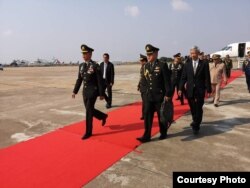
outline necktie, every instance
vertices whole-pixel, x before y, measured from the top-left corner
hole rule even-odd
[[[196,60],[194,63],[194,74],[196,74],[197,64]]]

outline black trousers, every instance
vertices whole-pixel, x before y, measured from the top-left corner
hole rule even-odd
[[[150,138],[151,138],[152,122],[153,124],[154,113],[156,110],[158,117],[158,119],[160,130],[161,135],[166,135],[167,133],[167,125],[162,124],[160,121],[160,110],[162,102],[154,102],[150,101],[147,99],[145,99],[144,106],[144,131],[143,138],[147,139]]]
[[[203,109],[204,101],[204,97],[198,96],[198,97],[196,96],[192,98],[188,98],[188,103],[191,111],[192,117],[192,121],[193,119],[192,125],[193,129],[198,130],[200,129],[200,125],[202,121],[203,115]]]
[[[226,69],[226,74],[227,78],[230,78],[231,76],[231,69]]]
[[[83,96],[84,103],[86,111],[86,130],[85,135],[92,135],[93,123],[93,117],[94,117],[100,120],[104,119],[106,116],[106,114],[94,108],[96,102],[97,96],[96,96],[92,98],[86,98]]]
[[[175,89],[178,94],[179,89],[179,82],[174,82],[171,84],[173,93],[172,95],[174,95]],[[184,103],[184,93],[183,90],[181,96],[178,96],[178,97],[182,103],[183,101]]]
[[[104,95],[105,101],[106,101],[108,105],[112,105],[112,86],[110,84],[112,83],[107,83],[104,79]],[[106,95],[106,91],[107,89],[107,93]]]
[[[250,75],[245,74],[247,86],[249,91],[250,91]]]
[[[140,116],[144,118],[145,102],[145,98],[146,94],[143,92],[141,92],[142,106],[142,116]]]

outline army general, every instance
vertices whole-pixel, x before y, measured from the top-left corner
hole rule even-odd
[[[104,95],[103,84],[99,65],[91,59],[92,55],[92,52],[95,50],[85,45],[81,45],[81,48],[83,56],[84,62],[79,65],[78,80],[77,78],[76,83],[73,91],[72,98],[75,98],[75,96],[78,92],[80,88],[82,83],[83,83],[83,99],[86,111],[86,130],[85,134],[82,138],[82,139],[86,139],[92,136],[93,122],[93,117],[95,117],[100,120],[102,120],[102,126],[104,126],[108,115],[103,113],[100,111],[94,108],[97,97],[100,96],[101,101],[102,100],[104,99]]]

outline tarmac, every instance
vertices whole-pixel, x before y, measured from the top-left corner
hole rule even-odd
[[[199,136],[194,136],[190,127],[191,119],[190,113],[185,114],[172,125],[166,140],[159,141],[156,135],[153,141],[142,145],[109,168],[83,187],[91,188],[102,187],[156,187],[163,188],[172,187],[172,173],[175,171],[250,171],[250,95],[247,90],[244,75],[232,82],[223,89],[221,95],[221,101],[219,107],[217,108],[207,100],[204,106],[204,118]],[[78,94],[75,100],[71,99],[71,93],[73,89],[76,78],[78,67],[35,67],[33,68],[6,68],[0,75],[0,148],[7,147],[17,143],[46,133],[75,122],[85,119],[81,93]],[[140,100],[140,95],[137,91],[137,87],[139,76],[140,65],[123,65],[121,66],[115,66],[116,72],[116,78],[114,88],[113,101],[114,109]],[[106,112],[105,101],[98,101],[96,107]]]
[[[65,66],[63,67],[28,67],[6,68],[2,71],[0,71],[0,148],[4,148],[22,141],[24,141],[76,122],[82,121],[85,117],[85,110],[83,104],[82,91],[79,92],[75,100],[71,98],[72,93],[78,73],[78,66]],[[126,104],[132,103],[140,100],[140,94],[137,90],[137,86],[139,79],[140,64],[136,65],[125,65],[115,66],[116,73],[115,80],[115,84],[113,88],[113,108],[107,110],[105,101],[97,100],[96,108],[106,112],[122,106]]]
[[[211,103],[211,99],[207,100],[204,106],[204,116],[202,125],[199,136],[194,136],[190,127],[191,117],[190,113],[185,114],[172,125],[169,131],[167,140],[158,141],[159,134],[155,136],[152,142],[143,144],[136,149],[137,151],[132,152],[123,158],[100,175],[84,187],[88,188],[105,187],[115,187],[138,188],[142,187],[153,188],[151,187],[165,188],[172,187],[172,180],[173,172],[184,171],[250,171],[250,94],[247,90],[244,75],[234,81],[223,89],[221,96],[221,101],[218,109]]]

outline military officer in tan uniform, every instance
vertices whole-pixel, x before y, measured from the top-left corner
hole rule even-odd
[[[209,67],[210,69],[210,76],[211,80],[212,92],[213,102],[215,107],[218,107],[219,102],[220,98],[220,88],[223,77],[224,79],[225,84],[227,84],[226,68],[224,63],[221,62],[221,60],[220,55],[216,54],[214,54],[212,58],[213,59],[213,63],[210,63]]]

